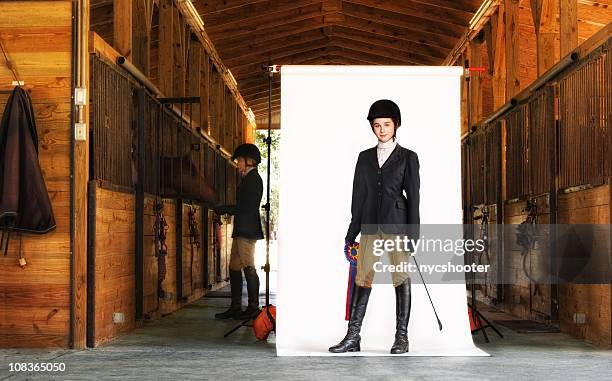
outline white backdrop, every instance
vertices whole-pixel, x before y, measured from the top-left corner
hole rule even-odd
[[[333,355],[326,349],[341,340],[346,333],[347,323],[344,319],[348,267],[342,249],[349,222],[353,174],[359,152],[376,145],[377,141],[366,118],[369,107],[375,100],[384,98],[394,100],[402,111],[402,124],[397,135],[399,144],[418,153],[420,164],[421,194],[420,215],[422,224],[461,224],[460,139],[460,67],[361,66],[281,66],[281,114],[280,179],[277,336],[277,355]],[[426,294],[418,275],[412,275],[412,307],[409,325],[410,353],[405,355],[464,356],[488,355],[474,346],[469,329],[465,285],[430,285],[430,292],[445,329],[440,332]],[[356,355],[389,355],[395,332],[395,294],[391,284],[374,285],[362,328],[361,352]]]

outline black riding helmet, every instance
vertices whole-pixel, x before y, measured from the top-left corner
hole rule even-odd
[[[401,115],[400,110],[397,104],[390,100],[386,99],[378,100],[372,104],[369,110],[367,118],[370,123],[371,124],[375,118],[393,118],[396,122],[396,128],[401,125]]]
[[[234,160],[238,157],[250,158],[254,160],[256,165],[261,163],[261,154],[258,148],[253,144],[249,143],[245,143],[240,145],[235,149],[231,159]]]

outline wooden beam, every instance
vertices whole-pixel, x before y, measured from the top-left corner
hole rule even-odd
[[[465,30],[465,26],[448,23],[441,19],[434,21],[410,15],[404,15],[368,6],[364,6],[360,4],[353,4],[347,3],[343,9],[343,14],[362,19],[370,20],[377,24],[388,25],[406,29],[417,32],[425,32],[433,34],[453,37],[456,41],[461,37]]]
[[[560,33],[560,56],[564,57],[570,53],[574,49],[578,46],[578,32],[577,9],[577,0],[559,0],[559,11]]]
[[[407,52],[382,48],[375,45],[364,43],[356,44],[352,41],[348,39],[340,37],[334,37],[332,40],[331,45],[344,49],[357,52],[360,52],[381,58],[381,62],[387,62],[391,65],[413,65],[434,64],[431,60],[425,62],[415,59],[413,55]]]
[[[281,26],[272,30],[255,31],[246,38],[240,36],[236,37],[215,38],[215,45],[219,51],[224,51],[231,48],[240,49],[247,49],[250,44],[263,44],[270,41],[301,34],[302,33],[323,28],[325,26],[319,17]]]
[[[555,43],[557,36],[557,27],[556,23],[557,5],[557,1],[535,0],[530,0],[532,14],[536,32],[537,66],[537,70],[538,76],[542,74],[552,66],[559,60],[559,55],[555,48]]]
[[[280,53],[275,56],[271,57],[275,65],[276,64],[294,64],[298,60],[306,58],[311,58],[318,57],[323,54],[331,52],[330,47],[326,44],[316,44],[301,52],[290,54],[284,53]],[[261,65],[267,63],[267,59],[263,61],[255,62],[250,64],[233,67],[231,72],[241,76],[244,73],[254,73],[261,72]]]
[[[350,16],[347,16],[344,22],[340,23],[339,25],[369,33],[380,35],[428,45],[438,48],[444,48],[450,51],[454,46],[456,39],[449,36],[442,36],[435,34],[423,32],[419,30],[410,30],[388,25],[381,25],[368,20]]]
[[[185,95],[185,78],[187,62],[187,53],[189,41],[189,29],[185,22],[182,14],[174,7],[173,18],[173,28],[172,41],[173,53],[172,51],[173,67],[172,71],[173,75],[172,92],[170,96],[179,97]]]
[[[84,141],[70,139],[73,153],[70,159],[72,169],[70,174],[72,181],[70,185],[72,203],[70,223],[72,247],[70,267],[71,317],[70,326],[71,348],[76,349],[84,349],[87,344],[87,281],[88,269],[87,265],[88,199],[89,164],[89,134]],[[88,1],[78,1],[76,5],[76,14],[71,15],[77,19],[78,30],[72,30],[76,35],[77,40],[76,49],[73,53],[76,65],[76,72],[75,85],[86,89],[90,87],[90,62],[89,29],[90,10]],[[77,119],[81,117],[85,125],[89,127],[90,105],[86,98],[85,106],[74,111],[74,115]],[[65,131],[69,134],[75,126],[66,123]]]
[[[200,12],[206,25],[219,26],[230,23],[243,22],[248,22],[265,15],[271,15],[285,12],[312,5],[320,5],[322,0],[266,0],[245,5],[245,6],[228,9],[218,12],[208,14]],[[208,2],[202,2],[198,1],[194,3],[199,12],[205,8]]]
[[[365,41],[360,41],[357,43],[352,39],[334,35],[331,42],[335,46],[346,47],[355,50],[378,55],[382,57],[386,57],[390,59],[404,62],[404,64],[411,64],[422,65],[422,64],[435,66],[440,63],[441,59],[434,59],[415,54],[410,51],[404,51],[388,47],[381,47],[376,44],[372,44]]]
[[[224,62],[230,68],[242,61],[255,59],[259,56],[266,57],[282,49],[290,49],[301,45],[318,41],[329,38],[317,30],[302,34],[279,39],[261,44],[254,44],[248,49],[229,49],[223,51]]]
[[[175,19],[174,15],[175,11],[172,0],[160,0],[159,15],[159,46],[157,51],[158,61],[158,82],[160,91],[167,96],[172,96],[173,90],[173,55],[174,51],[173,42],[173,37],[174,29],[173,24]]]
[[[429,22],[437,22],[444,21],[464,28],[468,26],[468,23],[473,14],[464,10],[436,7],[425,7],[417,2],[413,1],[397,0],[379,0],[375,1],[367,0],[345,0],[344,4],[356,4],[376,8],[387,11],[396,13],[407,16],[417,17]]]
[[[212,69],[211,75],[210,100],[210,134],[215,140],[219,141],[220,137],[220,116],[222,108],[221,107],[221,95],[223,94],[221,91],[223,83],[220,73],[216,69]]]
[[[188,87],[187,96],[196,96],[200,97],[201,85],[201,67],[202,65],[201,60],[203,55],[202,52],[202,45],[196,38],[192,38],[189,45],[188,55],[187,78]],[[190,115],[195,122],[200,126],[202,125],[201,120],[200,103],[194,103],[189,111]]]
[[[221,40],[228,37],[244,37],[249,35],[254,32],[261,31],[271,31],[278,27],[313,18],[322,18],[321,6],[320,3],[301,8],[275,13],[262,15],[262,16],[244,21],[237,21],[220,25],[208,25],[206,29],[208,33],[214,40],[219,39]]]
[[[133,0],[113,0],[113,46],[119,53],[131,60],[132,58],[132,24],[133,4]]]
[[[470,111],[470,115],[472,124],[480,122],[483,116],[482,103],[482,98],[483,92],[481,74],[477,72],[473,72],[470,81],[470,97],[469,101]],[[470,40],[470,67],[482,67],[482,43],[476,39]]]
[[[211,135],[210,110],[210,106],[211,72],[211,63],[207,53],[202,49],[200,80],[200,126],[207,134]]]
[[[406,0],[406,2],[410,2],[415,3],[419,5],[424,5],[428,7],[434,7],[453,10],[464,12],[470,14],[474,14],[482,3],[482,0],[417,0]]]
[[[504,14],[504,4],[500,3],[499,7],[495,13],[491,15],[489,22],[485,25],[485,37],[487,45],[489,68],[489,76],[491,74],[493,103],[493,109],[496,110],[506,102],[506,96],[505,89],[506,81],[505,77],[506,73],[505,64],[505,37]]]
[[[204,2],[197,1],[196,4],[197,9],[200,15],[204,16],[208,14],[221,13],[226,12],[231,10],[240,9],[247,6],[258,3],[264,2],[267,0],[233,0],[229,1],[225,0],[208,0]]]
[[[404,40],[381,35],[376,35],[369,33],[336,25],[332,28],[331,36],[337,36],[344,37],[359,43],[367,43],[390,49],[396,49],[411,52],[415,57],[421,57],[424,59],[430,59],[434,62],[440,62],[450,53],[450,49],[436,48],[429,45]]]
[[[153,0],[133,0],[134,11],[132,16],[133,20],[132,49],[133,52],[132,63],[142,71],[145,75],[150,76],[150,55],[151,35],[153,11]]]
[[[519,73],[520,56],[519,41],[519,0],[504,0],[505,18],[505,38],[506,60],[506,99],[508,100],[513,97],[519,92],[521,87]]]
[[[237,58],[225,60],[226,65],[231,68],[232,72],[239,72],[241,67],[252,65],[254,62],[265,63],[270,59],[274,62],[276,59],[307,51],[329,45],[330,40],[329,38],[322,36],[315,40],[303,42],[298,44],[279,47],[262,52],[258,52]]]

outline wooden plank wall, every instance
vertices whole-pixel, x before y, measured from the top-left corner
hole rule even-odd
[[[54,211],[57,227],[55,231],[41,236],[24,235],[21,243],[23,254],[28,264],[24,270],[18,266],[19,239],[13,236],[7,257],[0,255],[0,347],[68,347],[70,338],[70,164],[71,64],[71,1],[0,1],[0,36],[8,54],[32,98],[39,136],[39,159]],[[3,56],[0,60],[0,89],[11,89],[12,75],[5,65]],[[7,95],[0,95],[0,109],[4,111]]]
[[[559,286],[559,322],[562,330],[601,347],[612,348],[612,337],[611,328],[612,316],[611,312],[612,304],[611,284],[581,284],[567,283]],[[610,224],[610,185],[606,184],[591,189],[559,195],[559,203],[558,224]],[[575,324],[574,319],[574,313],[584,313],[586,318],[586,324]],[[599,242],[606,247],[605,252],[610,252],[609,237]]]
[[[125,193],[109,190],[96,186],[95,193],[95,283],[94,290],[95,294],[94,303],[95,308],[94,331],[95,347],[121,334],[129,331],[135,327],[135,294],[134,290],[135,274],[135,197],[133,193]],[[113,313],[122,313],[124,317],[124,323],[113,323]]]

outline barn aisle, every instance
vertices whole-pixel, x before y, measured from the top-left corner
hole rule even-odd
[[[135,379],[173,379],[177,380],[204,379],[334,380],[393,379],[436,379],[473,380],[475,375],[487,375],[486,379],[605,379],[609,377],[612,352],[597,348],[563,333],[519,334],[500,326],[505,339],[492,338],[492,342],[482,347],[492,355],[488,358],[463,358],[413,357],[409,358],[365,357],[346,358],[338,357],[276,357],[274,337],[267,342],[257,342],[249,329],[243,328],[227,339],[223,339],[223,333],[234,325],[235,321],[221,322],[212,317],[226,306],[227,300],[222,298],[203,298],[171,315],[146,324],[108,344],[95,349],[50,351],[42,350],[0,350],[0,357],[5,359],[4,364],[15,361],[24,362],[64,362],[67,370],[62,374],[56,374],[58,378],[74,380]],[[4,366],[0,370],[0,380],[19,380],[31,376],[10,374]],[[50,379],[49,375],[38,374],[28,379]],[[489,311],[488,316],[497,319],[508,318],[501,313],[493,315]],[[478,345],[483,345],[482,335],[474,338]]]

